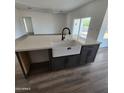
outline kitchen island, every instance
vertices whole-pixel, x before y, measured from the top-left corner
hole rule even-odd
[[[94,40],[76,39],[75,39],[71,36],[66,36],[66,39],[69,40],[74,40],[80,43],[82,47],[81,48],[80,54],[66,56],[58,57],[53,57],[52,54],[53,42],[61,42],[61,35],[28,35],[20,38],[15,41],[15,49],[16,55],[20,64],[22,71],[25,77],[27,78],[30,72],[31,65],[33,65],[37,63],[40,63],[40,61],[48,63],[48,65],[49,71],[56,70],[64,68],[74,67],[87,64],[93,62],[97,53],[97,51],[99,47],[100,43]],[[36,61],[38,62],[33,62]]]

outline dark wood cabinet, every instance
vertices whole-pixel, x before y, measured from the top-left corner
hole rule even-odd
[[[65,68],[65,64],[67,59],[67,57],[54,57],[56,58],[52,58],[52,60],[51,64],[52,70],[57,70]]]
[[[81,53],[79,54],[67,56],[59,57],[51,57],[52,60],[51,61],[52,69],[55,70],[61,69],[64,68],[68,68],[75,67],[81,65],[85,65],[85,64],[94,62],[96,56],[99,46],[99,44],[94,44],[96,45],[92,45],[82,46],[81,51]]]
[[[69,68],[74,67],[80,65],[80,54],[76,55],[75,55],[60,57],[56,57],[52,58],[52,70],[56,70],[65,68]]]
[[[80,64],[83,64],[81,65],[88,63],[94,62],[96,56],[99,46],[99,44],[95,45],[82,46],[81,53]]]
[[[65,67],[69,68],[77,66],[81,65],[80,64],[79,61],[80,63],[80,54],[75,55],[69,56],[68,55],[67,62],[65,63]]]
[[[54,70],[62,69],[65,68],[69,68],[78,66],[87,64],[88,63],[94,62],[98,49],[100,44],[97,44],[93,45],[88,45],[82,46],[80,54],[66,56],[58,57],[53,57],[52,54],[52,49],[47,50],[50,52],[48,52],[49,54],[49,60],[46,65],[47,68],[48,66],[49,71]],[[33,64],[30,59],[30,57],[28,51],[23,51],[21,52],[16,52],[17,57],[19,61],[21,67],[24,75],[25,77],[26,79],[29,74],[29,71],[31,68]]]

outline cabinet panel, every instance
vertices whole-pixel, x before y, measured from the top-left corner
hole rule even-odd
[[[39,63],[49,61],[49,59],[48,50],[46,49],[42,50],[40,50],[28,51],[29,56],[31,61],[31,63]]]
[[[30,60],[27,52],[17,52],[16,54],[18,58],[18,60],[22,69],[23,73],[25,76],[26,77],[29,72],[31,62],[30,64]]]
[[[73,67],[81,65],[80,64],[80,54],[77,55],[69,56],[68,57],[66,64],[65,62],[65,67],[70,68],[68,67]]]
[[[65,67],[65,63],[67,59],[66,57],[55,57],[57,58],[52,58],[52,64],[51,62],[52,67],[52,71],[53,70],[63,69]]]
[[[89,63],[93,62],[96,56],[99,46],[99,44],[95,45],[83,46],[81,52],[81,59],[80,63],[83,64]]]
[[[82,65],[86,64],[87,56],[87,48],[86,47],[82,47],[81,51],[80,62],[81,66]]]
[[[57,57],[52,59],[52,69],[55,70],[66,68],[75,67],[80,65],[80,54],[76,55],[69,56],[61,57]]]
[[[93,62],[95,59],[99,46],[100,45],[95,45],[87,47],[88,52],[87,55],[87,63]]]

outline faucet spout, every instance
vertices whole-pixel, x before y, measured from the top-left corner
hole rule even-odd
[[[60,40],[64,40],[65,39],[64,35],[64,31],[67,29],[69,33],[70,34],[71,34],[70,29],[68,27],[64,27],[66,28],[63,28],[62,33],[62,39]]]

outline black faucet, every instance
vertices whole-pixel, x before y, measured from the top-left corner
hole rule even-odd
[[[66,29],[70,32],[68,33],[71,34],[70,29],[67,27],[65,27],[64,29],[63,27],[62,34],[62,39],[60,40],[64,40],[65,39],[64,34],[64,30]]]

